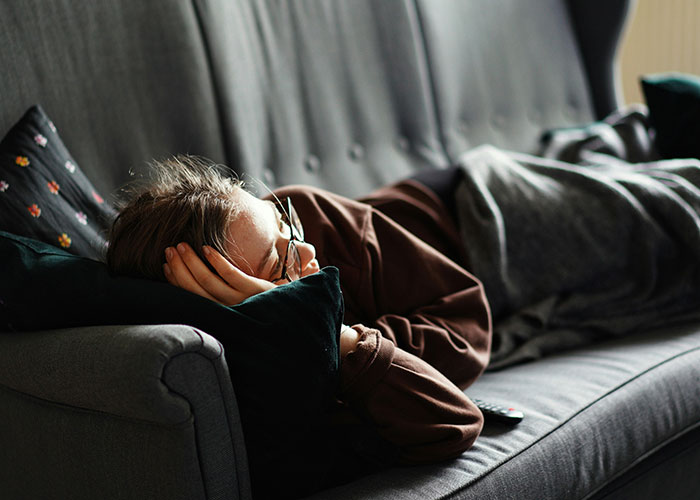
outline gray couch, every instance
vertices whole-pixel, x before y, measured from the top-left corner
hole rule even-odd
[[[354,197],[425,168],[444,168],[469,148],[483,143],[532,152],[543,129],[591,122],[619,105],[613,58],[632,3],[626,0],[111,0],[72,1],[2,0],[0,4],[0,129],[4,132],[32,104],[41,102],[84,170],[102,193],[113,192],[149,159],[185,152],[207,156],[272,186],[305,182]],[[205,333],[183,325],[111,326],[0,335],[0,499],[67,498],[222,499],[251,498],[245,451],[233,389],[219,344]],[[517,428],[488,425],[474,447],[457,460],[432,466],[392,469],[313,496],[317,498],[468,499],[697,498],[700,482],[700,327],[694,324],[646,332],[486,374],[468,392],[471,396],[517,406],[527,417]]]

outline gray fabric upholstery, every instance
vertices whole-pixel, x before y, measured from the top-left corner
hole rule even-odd
[[[163,375],[164,382],[171,391],[181,395],[190,402],[197,442],[201,452],[199,458],[207,499],[251,499],[251,492],[244,440],[237,406],[231,383],[227,365],[222,360],[220,351],[214,358],[202,356],[201,353],[190,352],[177,355],[166,366]],[[217,387],[220,393],[213,392]]]
[[[78,408],[36,398],[0,387],[0,422],[0,435],[3,445],[0,449],[0,481],[3,498],[12,500],[109,498],[114,499],[205,499],[202,477],[198,474],[196,441],[191,423],[185,422],[179,425],[156,425],[148,421],[120,417],[97,411]]]
[[[2,489],[23,493],[18,498],[250,498],[245,454],[233,391],[220,346],[213,338],[188,326],[160,325],[144,327],[115,326],[0,335],[0,386],[2,393],[0,440],[5,443],[27,440],[24,446],[4,446],[0,456]],[[21,468],[22,474],[10,473],[16,466]]]
[[[479,2],[380,0],[341,2],[307,0],[294,2],[201,0],[195,3],[213,63],[213,76],[231,167],[273,187],[291,183],[306,183],[354,197],[425,167],[441,168],[455,161],[461,152],[485,142],[520,151],[534,151],[541,129],[587,122],[595,116],[589,83],[596,90],[594,97],[606,100],[601,109],[610,108],[617,96],[601,89],[604,75],[594,74],[591,82],[581,56],[567,3],[560,0],[537,1],[497,0],[497,7],[485,10]],[[610,21],[611,43],[603,44],[587,37],[585,56],[612,67],[614,53],[604,52],[617,40],[628,1],[617,1],[602,10]],[[577,22],[586,23],[598,13],[575,10]]]
[[[201,0],[196,3],[214,64],[214,80],[218,93],[222,123],[230,149],[231,167],[273,187],[284,184],[303,183],[326,188],[350,196],[365,194],[379,185],[405,177],[423,166],[445,166],[446,160],[438,137],[427,70],[421,45],[414,2],[405,0],[359,0],[340,2],[322,0],[284,1],[247,1]]]
[[[129,179],[129,170],[142,170],[149,159],[184,152],[205,155],[272,186],[291,183],[306,183],[357,196],[426,167],[444,167],[469,147],[484,142],[530,152],[542,127],[584,122],[594,115],[582,65],[564,2],[557,0],[530,2],[498,0],[498,8],[486,9],[474,2],[391,0],[359,0],[354,2],[215,0],[158,3],[96,1],[77,10],[66,0],[46,5],[33,1],[0,5],[0,13],[13,27],[0,54],[1,67],[13,69],[0,74],[0,87],[18,90],[0,95],[0,126],[5,129],[30,105],[39,101],[58,124],[69,147],[100,192],[111,192]],[[605,8],[615,22],[620,8]],[[62,20],[74,29],[67,31],[58,20]],[[595,59],[597,50],[585,52]],[[563,64],[571,70],[557,71]]]
[[[700,429],[696,426],[693,430],[681,435],[673,442],[642,460],[634,467],[607,485],[592,496],[586,497],[595,500],[635,500],[641,498],[668,498],[671,491],[673,499],[694,500],[698,497],[697,482],[689,478],[695,478],[700,467]]]
[[[29,0],[20,2],[0,2],[0,16],[4,26],[0,56],[0,130],[6,131],[33,104],[41,104],[59,128],[62,137],[82,168],[100,192],[109,194],[129,180],[129,169],[140,170],[152,158],[186,152],[205,155],[217,161],[225,161],[208,60],[199,26],[191,3],[177,1],[155,2],[97,0],[78,5],[70,0],[45,1]]]
[[[190,408],[186,401],[172,394],[161,381],[163,368],[169,357],[196,348],[221,349],[211,339],[203,345],[204,337],[191,328],[183,334],[183,330],[153,327],[135,328],[105,327],[30,333],[3,333],[0,337],[0,378],[4,387],[39,398],[81,408],[110,413],[120,417],[137,419],[166,424],[180,424],[190,418]]]
[[[440,130],[449,158],[453,163],[466,150],[484,143],[524,152],[532,151],[542,130],[551,127],[590,121],[594,117],[584,69],[572,32],[566,3],[559,0],[542,0],[526,2],[519,0],[492,0],[486,10],[481,2],[454,2],[450,0],[423,0],[417,2],[426,46]],[[568,71],[558,71],[565,65]]]

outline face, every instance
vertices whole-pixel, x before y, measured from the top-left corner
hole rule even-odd
[[[232,243],[229,251],[235,265],[245,272],[256,277],[270,281],[280,279],[289,241],[290,231],[273,202],[259,199],[240,188],[237,193],[239,210],[238,215],[230,225],[230,236]],[[290,278],[297,279],[319,271],[319,264],[315,257],[315,248],[309,243],[295,241],[301,266],[301,276],[297,276],[298,264],[288,267]],[[290,248],[290,254],[294,251]]]

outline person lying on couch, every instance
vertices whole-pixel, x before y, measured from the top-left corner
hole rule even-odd
[[[311,275],[328,264],[338,268],[346,306],[345,325],[340,333],[341,368],[337,398],[339,426],[353,418],[366,424],[363,432],[377,434],[376,447],[360,445],[359,453],[383,463],[424,463],[456,457],[472,445],[482,427],[482,416],[463,392],[486,368],[498,368],[600,340],[697,317],[700,285],[700,163],[683,159],[642,164],[576,165],[483,147],[467,152],[453,168],[430,171],[379,190],[356,202],[309,186],[289,186],[259,200],[205,164],[185,157],[159,166],[160,177],[122,210],[113,227],[107,262],[115,272],[157,278],[222,304],[235,304],[277,286]]]
[[[208,161],[190,157],[179,157],[155,164],[156,178],[120,210],[109,239],[107,262],[112,272],[161,280],[225,305],[235,305],[254,295],[314,273],[324,266],[337,266],[346,307],[344,326],[340,334],[341,368],[334,421],[345,422],[349,419],[368,423],[390,447],[393,461],[405,464],[434,462],[458,456],[473,444],[482,429],[483,415],[462,391],[476,380],[488,364],[491,335],[490,311],[480,281],[449,257],[459,249],[456,232],[440,201],[414,181],[382,190],[367,202],[354,201],[310,186],[285,187],[260,200],[247,192],[239,181],[229,178]],[[410,232],[386,214],[393,212],[416,213]]]

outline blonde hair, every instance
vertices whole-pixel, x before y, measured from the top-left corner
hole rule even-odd
[[[231,171],[203,158],[183,155],[151,163],[152,178],[146,185],[136,188],[127,204],[121,208],[111,228],[106,255],[106,262],[111,271],[118,274],[166,280],[162,268],[165,248],[187,241],[206,263],[201,251],[203,245],[210,245],[231,261],[229,227],[237,214],[236,191],[243,188],[243,182],[230,176]]]

